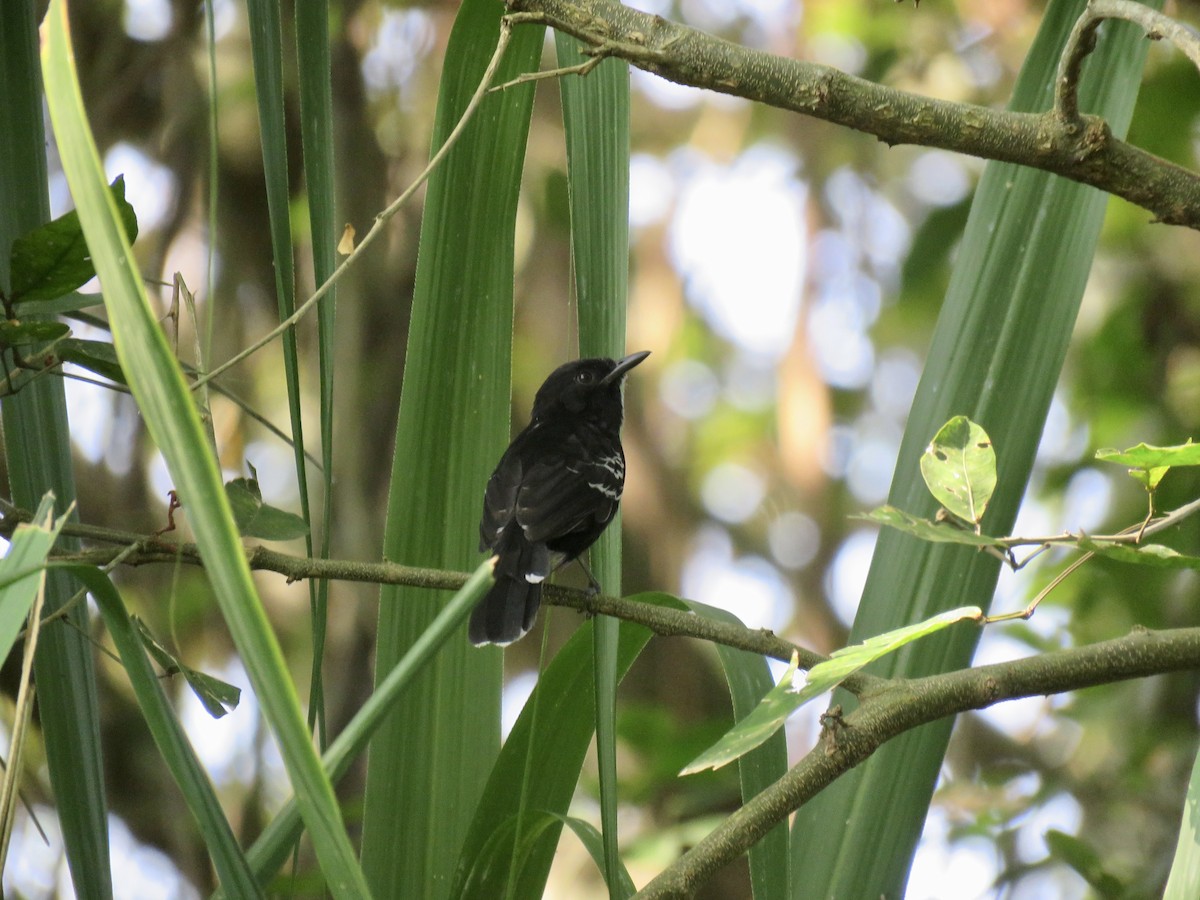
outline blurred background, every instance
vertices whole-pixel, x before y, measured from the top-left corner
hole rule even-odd
[[[876,530],[852,517],[885,501],[905,420],[982,162],[916,147],[887,148],[868,135],[679,86],[633,71],[628,349],[654,351],[627,384],[624,593],[661,589],[717,606],[823,653],[843,645],[867,570]],[[1139,896],[1156,892],[1169,866],[1197,737],[1197,675],[1190,673],[1006,705],[959,719],[910,882],[909,898],[1086,897],[1091,888],[1045,840],[1051,829],[1078,838]],[[110,178],[123,172],[139,219],[142,274],[169,284],[179,272],[202,308],[215,302],[213,362],[225,360],[277,320],[246,13],[234,0],[213,0],[214,86],[203,5],[179,0],[74,3],[72,24],[85,99]],[[1017,534],[1117,530],[1145,515],[1146,495],[1119,469],[1092,462],[1095,448],[1196,438],[1200,407],[1200,244],[1195,233],[1151,224],[1145,211],[1114,199]],[[932,96],[1002,107],[1041,18],[1041,2],[968,0],[915,7],[876,0],[640,0],[632,4],[737,41]],[[332,24],[339,216],[361,233],[425,165],[444,46],[457,4],[347,2],[336,5]],[[733,770],[680,779],[674,773],[730,725],[729,698],[710,646],[657,639],[623,683],[619,713],[623,855],[640,885],[739,803]],[[339,286],[334,557],[378,559],[421,211],[419,195]],[[162,567],[119,574],[126,599],[184,662],[246,688],[237,711],[215,722],[183,686],[176,686],[183,719],[245,843],[288,795],[282,768],[201,572]],[[534,110],[518,226],[513,422],[523,426],[540,380],[576,351],[563,138],[557,85],[542,82]],[[116,663],[100,655],[114,863],[123,898],[197,897],[212,885],[208,864]],[[1200,622],[1197,577],[1093,561],[1053,591],[1031,621],[989,629],[976,658],[989,662],[1120,635],[1136,624],[1162,628]],[[68,381],[83,521],[147,533],[165,525],[168,479],[128,396]],[[1153,47],[1130,140],[1189,168],[1200,163],[1200,91],[1195,70],[1179,55]],[[366,585],[333,585],[325,687],[332,733],[346,722],[369,692],[377,592]],[[2,883],[9,896],[65,896],[70,885],[36,744],[30,744],[31,800],[47,840],[23,813]],[[231,478],[255,465],[268,503],[299,509],[290,449],[230,402],[212,398],[221,461]],[[307,588],[261,574],[260,588],[301,687],[310,663]],[[227,374],[223,382],[273,423],[288,421],[277,344]],[[567,832],[551,878],[550,897],[600,896],[601,879]],[[1017,610],[1051,581],[1067,557],[1047,554],[1019,572],[1002,575],[993,611]],[[507,653],[506,717],[514,719],[537,674],[539,641],[526,640]],[[790,752],[798,758],[815,743],[820,702],[789,723]],[[1197,496],[1198,479],[1174,471],[1159,492],[1164,510]],[[553,609],[542,617],[559,643],[578,623],[574,613]],[[740,896],[745,873],[730,870],[705,896]],[[50,150],[54,213],[70,208],[66,185]],[[185,314],[178,328],[181,357],[193,362],[194,331]],[[594,818],[591,775],[584,775],[575,812]],[[351,775],[340,791],[353,821],[362,783]],[[300,295],[312,292],[311,260],[298,253]],[[306,206],[295,201],[297,242],[307,244]],[[1187,524],[1176,539],[1196,553],[1200,533]],[[294,201],[302,197],[301,160],[291,160]],[[210,88],[220,108],[215,142],[209,130]],[[1166,12],[1195,21],[1195,4],[1172,4]],[[312,321],[299,334],[315,360]],[[287,110],[298,149],[298,105]]]

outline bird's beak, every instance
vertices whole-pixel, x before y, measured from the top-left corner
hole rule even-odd
[[[621,359],[610,373],[603,378],[601,384],[606,385],[616,382],[623,378],[628,371],[639,364],[650,355],[650,351],[641,351],[629,355]]]

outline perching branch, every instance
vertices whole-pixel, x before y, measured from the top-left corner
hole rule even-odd
[[[1042,114],[1013,112],[930,98],[869,82],[827,66],[790,59],[750,49],[609,0],[508,0],[508,8],[523,15],[523,20],[550,26],[580,39],[593,53],[621,58],[642,69],[680,84],[725,93],[821,119],[874,135],[889,145],[908,144],[936,147],[973,156],[1042,169],[1117,195],[1152,212],[1157,221],[1200,229],[1200,175],[1115,138],[1102,118],[1076,115],[1073,122],[1052,109]],[[1158,23],[1149,37],[1175,36]],[[1123,8],[1098,15],[1125,17]],[[1115,0],[1096,0],[1107,9]],[[1068,74],[1068,85],[1073,85],[1077,76]]]
[[[827,658],[782,639],[767,630],[753,629],[712,620],[678,610],[622,598],[599,595],[556,585],[547,585],[543,602],[577,610],[589,615],[608,615],[645,626],[659,636],[696,638],[788,662],[798,652],[802,668],[809,669]],[[379,584],[393,584],[432,589],[458,590],[467,582],[468,573],[402,565],[394,563],[310,558],[286,554],[261,546],[246,547],[247,562],[252,570],[276,572],[291,582],[306,579],[324,579]],[[152,564],[175,564],[204,565],[196,544],[171,541],[158,537],[77,523],[65,523],[61,533],[110,546],[50,555],[50,563],[106,566],[114,563],[134,567]],[[9,537],[19,523],[30,521],[30,514],[0,501],[0,536]],[[854,694],[860,692],[879,679],[861,675],[843,685]]]

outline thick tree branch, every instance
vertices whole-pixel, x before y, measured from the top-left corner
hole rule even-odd
[[[509,9],[522,14],[523,20],[545,24],[575,36],[595,53],[621,58],[642,69],[681,84],[720,92],[815,117],[870,134],[889,144],[916,144],[1042,169],[1114,194],[1151,211],[1158,221],[1200,229],[1200,176],[1113,137],[1104,120],[1084,115],[1073,125],[1053,109],[1042,114],[1012,112],[929,98],[869,82],[826,66],[785,58],[741,46],[609,0],[508,0]]]
[[[1057,651],[1017,661],[978,667],[915,680],[892,682],[877,692],[864,694],[861,705],[827,730],[817,746],[777,782],[744,805],[651,882],[637,897],[641,898],[688,898],[724,864],[738,857],[782,820],[849,769],[863,762],[886,741],[916,727],[944,717],[1014,699],[1058,693],[1165,672],[1200,668],[1200,627],[1159,632],[1139,629],[1124,637],[1084,647]]]

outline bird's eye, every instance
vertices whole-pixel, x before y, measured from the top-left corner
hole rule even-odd
[[[580,384],[586,384],[590,383],[594,380],[594,376],[592,372],[585,370],[576,374],[575,381]]]

